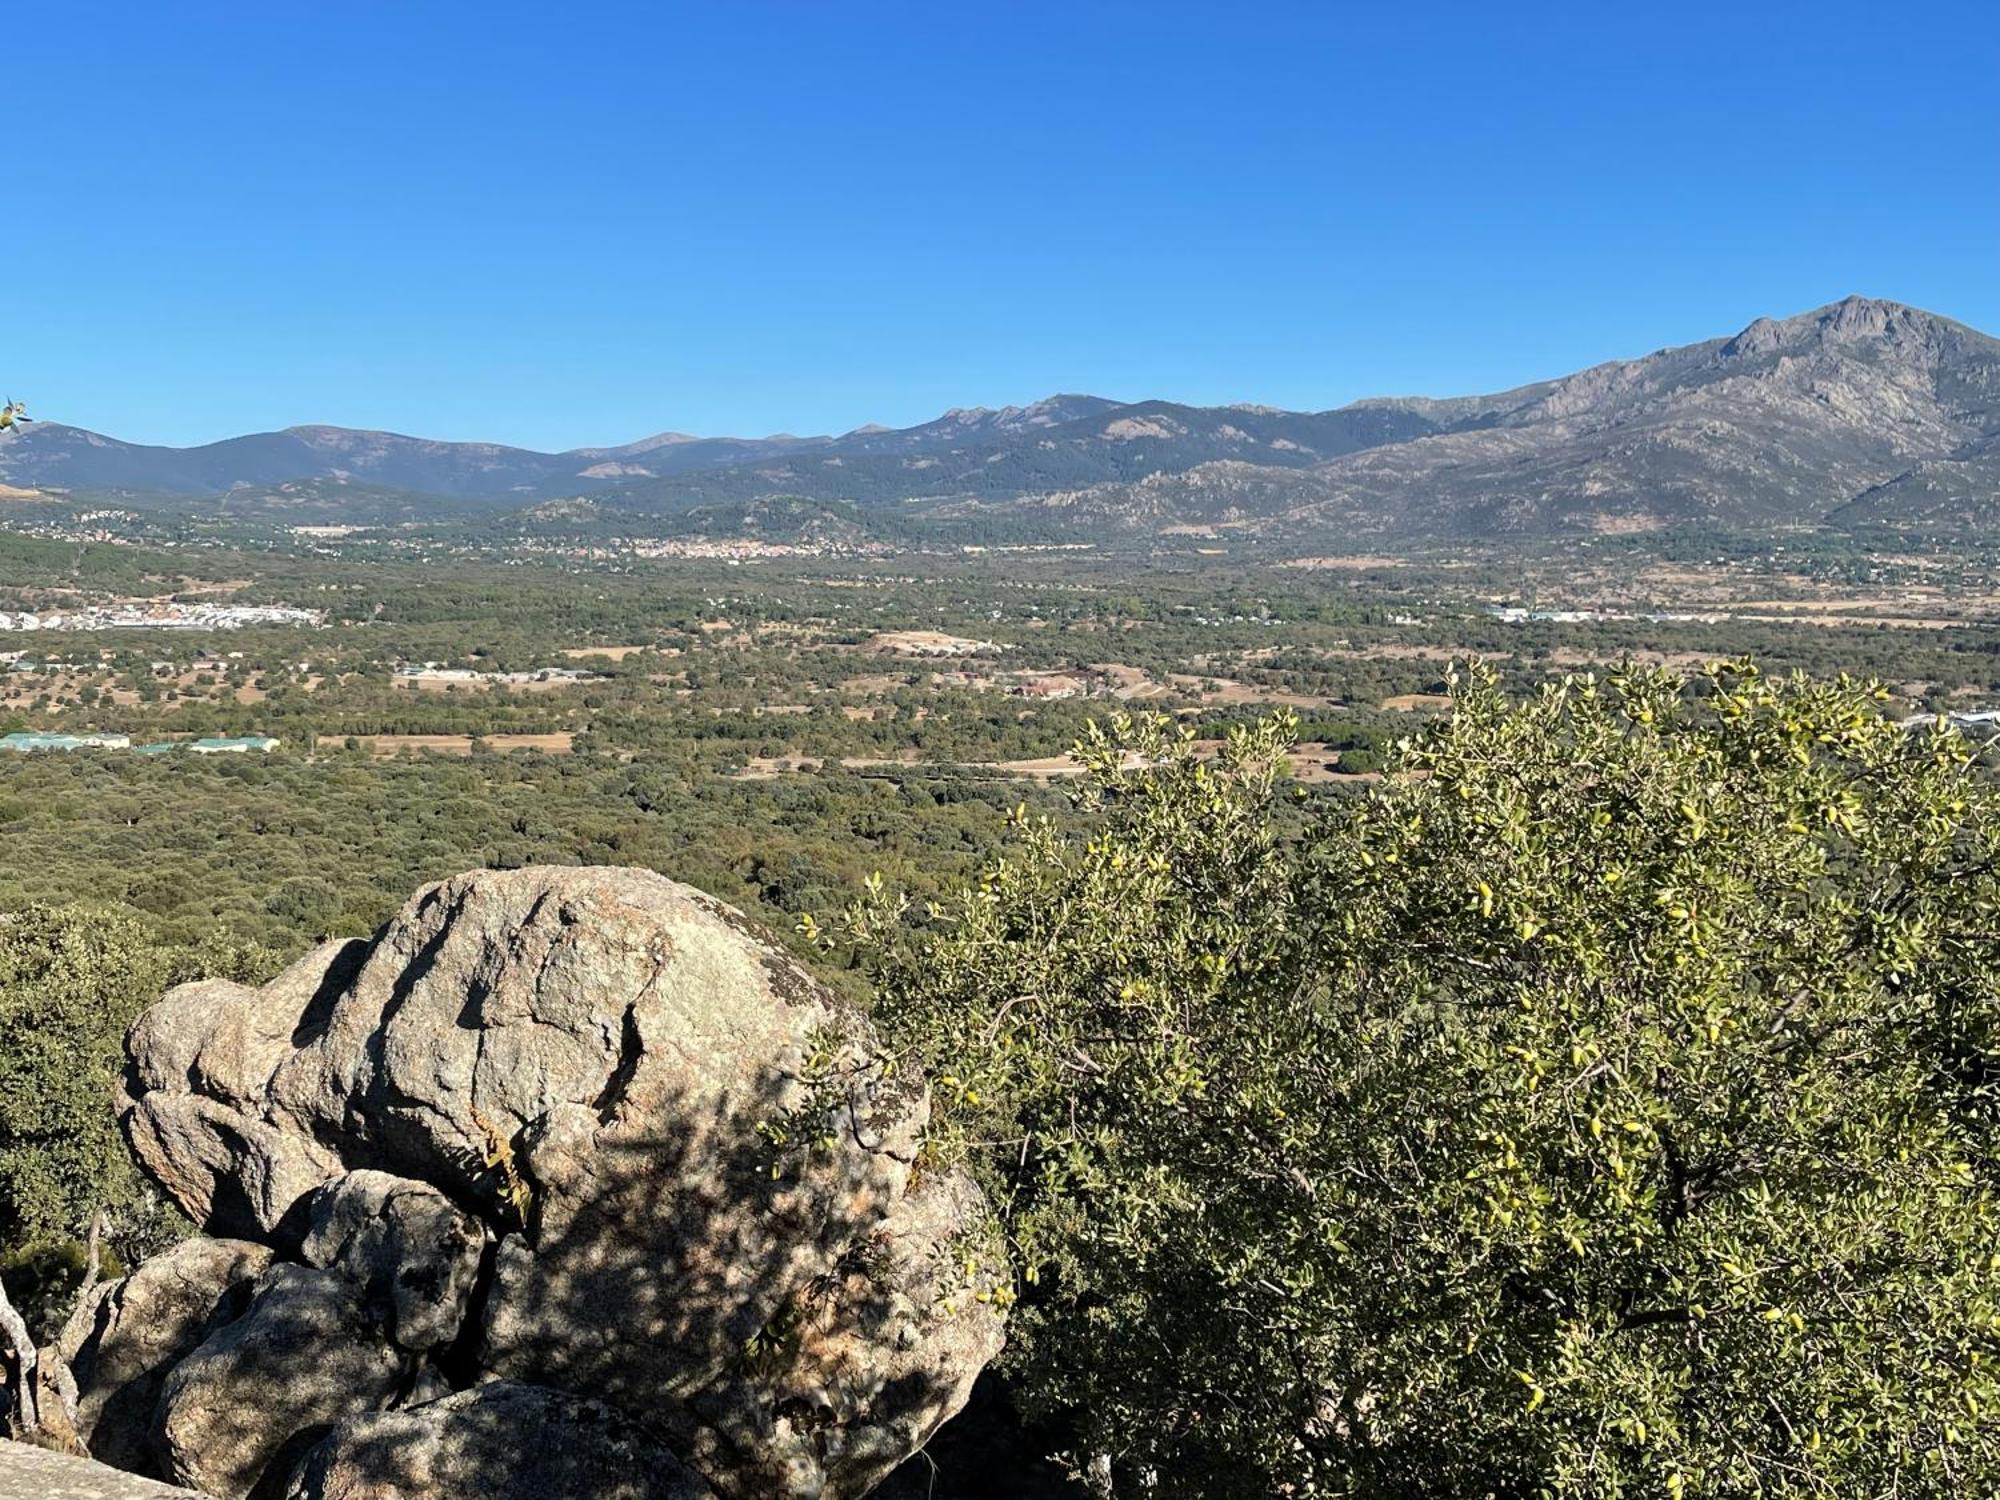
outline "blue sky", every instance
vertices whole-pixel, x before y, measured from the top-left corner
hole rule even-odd
[[[1368,394],[1484,391],[1711,335],[1858,291],[1912,302],[2000,333],[2000,7],[1989,3],[1480,4],[1066,3],[562,3],[270,0],[63,4],[9,7],[0,46],[0,118],[10,162],[0,180],[0,385],[43,415],[138,440],[186,443],[309,420],[550,447],[624,441],[657,430],[752,433],[922,421],[948,405],[1019,403],[1056,390],[1322,408]]]

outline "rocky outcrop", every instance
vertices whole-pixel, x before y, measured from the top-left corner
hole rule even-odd
[[[866,1021],[717,902],[647,871],[534,869],[468,875],[422,890],[373,941],[323,947],[262,990],[212,982],[175,989],[133,1027],[124,1123],[147,1170],[211,1233],[245,1237],[276,1255],[240,1311],[214,1298],[199,1341],[163,1357],[149,1438],[166,1476],[219,1496],[331,1496],[615,1493],[588,1476],[651,1453],[629,1494],[724,1500],[834,1500],[866,1493],[958,1408],[1002,1339],[984,1205],[967,1180],[917,1169],[928,1100],[920,1083],[883,1068]],[[491,1450],[510,1424],[551,1435],[506,1463]],[[365,1473],[393,1449],[404,1478],[372,1491]],[[86,1379],[85,1402],[112,1400]]]
[[[487,1234],[476,1217],[460,1211],[442,1192],[424,1183],[365,1169],[344,1174],[315,1191],[305,1213],[306,1226],[299,1254],[308,1265],[339,1272],[361,1291],[362,1300],[391,1343],[414,1355],[443,1349],[459,1336],[478,1281]]]
[[[151,1259],[129,1276],[98,1288],[87,1315],[69,1330],[58,1351],[68,1363],[79,1388],[76,1424],[79,1437],[97,1459],[123,1469],[152,1474],[153,1419],[166,1375],[220,1327],[240,1315],[248,1304],[251,1283],[271,1265],[273,1252],[259,1245],[223,1239],[198,1239],[184,1242]]]

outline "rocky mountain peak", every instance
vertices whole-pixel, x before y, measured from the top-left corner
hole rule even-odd
[[[1724,358],[1755,357],[1774,352],[1783,346],[1787,337],[1784,323],[1769,317],[1758,317],[1722,347],[1721,353]]]
[[[1799,353],[1875,343],[1888,345],[1896,350],[1930,360],[1971,332],[1944,318],[1901,303],[1853,295],[1834,303],[1786,319],[1758,318],[1721,348],[1724,358],[1754,357],[1778,352]]]

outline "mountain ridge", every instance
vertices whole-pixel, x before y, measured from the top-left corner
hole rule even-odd
[[[1985,524],[2000,517],[2000,339],[1904,304],[1856,296],[1784,318],[1759,317],[1737,332],[1484,395],[1373,397],[1321,412],[1296,412],[1245,403],[1210,407],[1063,392],[1023,406],[954,408],[910,428],[861,427],[837,436],[703,437],[668,431],[625,444],[548,453],[496,443],[449,443],[394,433],[309,424],[182,449],[133,444],[53,422],[0,438],[0,482],[40,489],[231,497],[233,509],[265,490],[305,486],[334,511],[343,485],[438,496],[441,508],[510,509],[553,499],[596,497],[630,515],[739,514],[744,503],[777,497],[945,515],[990,511],[1064,529],[1126,531],[1167,524],[1224,525],[1267,534],[1335,530],[1368,536],[1467,536],[1645,529],[1688,522]]]

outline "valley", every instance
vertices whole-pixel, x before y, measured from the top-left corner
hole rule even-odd
[[[0,830],[16,853],[0,876],[0,904],[71,900],[81,891],[136,910],[177,940],[219,927],[281,949],[372,930],[413,883],[476,864],[645,863],[761,913],[775,930],[841,905],[876,868],[923,892],[947,889],[997,850],[1008,811],[1021,802],[1067,819],[1072,746],[1093,719],[1160,712],[1210,746],[1230,727],[1278,711],[1296,718],[1292,779],[1308,800],[1350,796],[1376,779],[1398,743],[1445,709],[1453,664],[1489,660],[1517,692],[1566,675],[1756,656],[1768,669],[1879,678],[1899,718],[2000,707],[2000,544],[1861,543],[1839,532],[1624,534],[1340,553],[1158,537],[1143,543],[997,549],[938,543],[721,554],[573,540],[523,550],[508,536],[469,536],[453,525],[297,533],[219,522],[173,538],[137,512],[129,523],[99,516],[87,537],[48,526],[0,531],[0,617],[61,623],[0,635],[0,730],[30,752],[0,757]],[[167,755],[77,741],[106,736],[154,751],[200,741],[272,743],[259,755]]]

